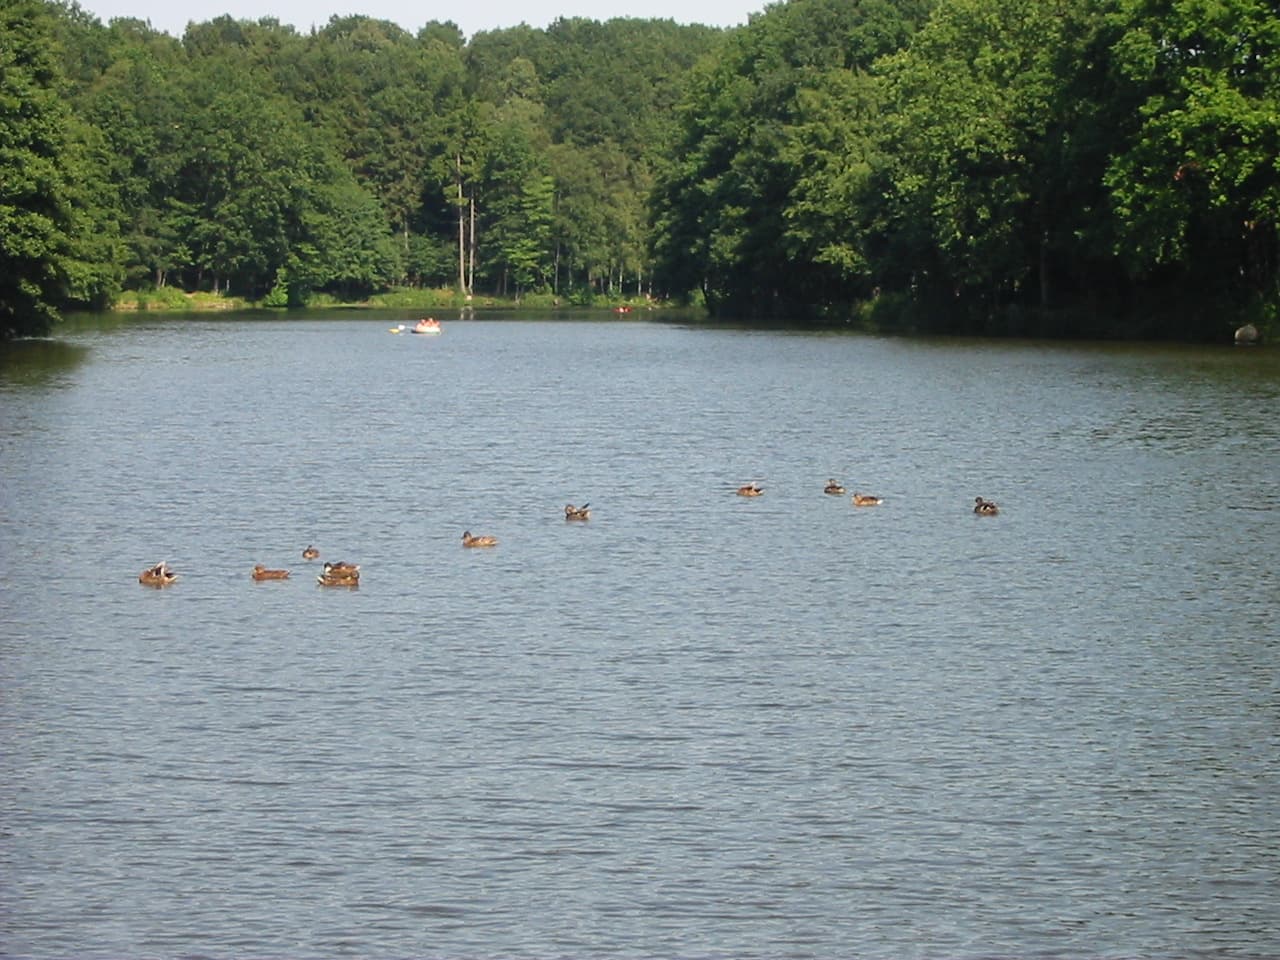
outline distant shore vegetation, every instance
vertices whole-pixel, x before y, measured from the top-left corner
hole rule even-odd
[[[308,309],[445,310],[467,309],[588,309],[626,311],[672,307],[671,303],[647,297],[576,297],[567,299],[548,292],[531,292],[519,297],[478,296],[462,294],[452,287],[435,288],[391,288],[354,300],[339,298],[324,292],[313,292],[304,307]],[[187,292],[174,287],[122,291],[111,305],[113,312],[199,313],[239,311],[253,309],[294,309],[223,293]]]
[[[1280,48],[1274,1],[1171,3],[1166,0],[1079,0],[1051,7],[1028,0],[794,0],[771,4],[744,26],[725,30],[664,20],[562,18],[543,30],[523,25],[464,37],[452,22],[431,22],[414,34],[386,21],[350,15],[304,33],[272,19],[195,22],[177,39],[127,17],[104,24],[70,0],[7,0],[0,12],[0,339],[47,332],[65,310],[157,310],[379,304],[428,309],[481,301],[525,305],[696,304],[713,318],[853,325],[873,330],[1223,340],[1245,322],[1274,335],[1280,318]]]

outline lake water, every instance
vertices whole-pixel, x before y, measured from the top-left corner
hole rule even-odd
[[[29,957],[698,958],[1277,957],[1280,934],[1280,351],[1221,348],[913,339],[564,318],[445,319],[442,337],[389,334],[406,314],[111,318],[63,330],[56,342],[0,346],[0,953]],[[301,551],[362,564],[359,590],[321,588]],[[829,477],[886,501],[866,510],[821,492]],[[165,559],[180,577],[163,591],[140,586],[138,572]],[[252,583],[253,563],[293,568],[287,581]],[[500,537],[493,551],[462,549],[463,530]],[[565,523],[563,505],[588,501],[589,523]],[[976,495],[999,502],[999,517],[974,517]],[[756,500],[733,495],[750,480],[766,488]]]

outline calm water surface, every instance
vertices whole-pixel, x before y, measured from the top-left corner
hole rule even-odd
[[[1278,957],[1280,949],[1280,354],[1273,350],[888,339],[643,322],[449,320],[437,338],[388,334],[406,315],[128,320],[65,330],[57,342],[9,346],[0,367],[0,954],[37,957],[689,957],[693,958]],[[320,589],[299,551],[362,564],[358,591]],[[887,501],[872,510],[821,493],[829,476]],[[162,592],[139,586],[137,572],[165,558],[181,579]],[[253,563],[293,568],[289,581],[252,583]],[[461,549],[462,530],[501,538],[492,552]],[[565,524],[564,503],[591,503],[589,524]],[[975,495],[1000,502],[999,518],[972,516]],[[732,495],[753,479],[767,489],[757,500]]]

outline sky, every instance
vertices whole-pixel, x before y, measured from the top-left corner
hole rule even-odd
[[[465,0],[461,3],[419,2],[412,0],[185,0],[80,0],[81,7],[105,23],[116,17],[131,17],[150,22],[152,28],[181,37],[189,21],[204,22],[225,14],[237,19],[256,20],[270,16],[305,33],[313,26],[323,27],[333,15],[360,14],[397,23],[412,33],[431,20],[453,21],[468,38],[477,32],[516,26],[522,23],[541,29],[560,17],[581,17],[604,21],[615,17],[656,18],[725,27],[746,23],[749,14],[762,11],[768,0],[632,0]]]

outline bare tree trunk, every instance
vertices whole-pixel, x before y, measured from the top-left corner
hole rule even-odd
[[[465,251],[465,209],[463,193],[463,180],[460,154],[455,154],[455,160],[457,175],[458,243],[458,281],[460,292],[464,294],[469,292],[466,274]]]
[[[1047,309],[1050,305],[1051,300],[1048,232],[1046,230],[1042,235],[1039,250],[1039,269],[1040,305],[1042,309]]]
[[[476,207],[473,195],[470,199],[470,225],[469,248],[469,273],[466,292],[469,296],[474,293],[474,277],[477,249],[476,226]]]

